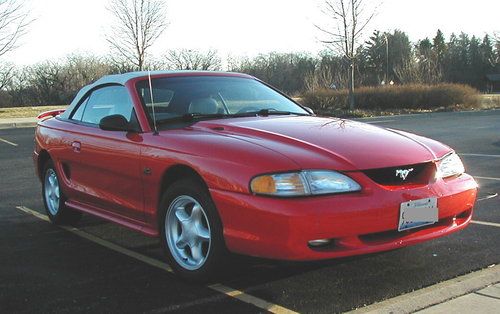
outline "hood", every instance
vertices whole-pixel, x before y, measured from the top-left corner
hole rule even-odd
[[[271,116],[267,117],[240,118],[220,120],[204,121],[196,124],[196,128],[202,128],[258,145],[277,152],[292,160],[304,169],[322,169],[326,168],[346,171],[372,169],[416,164],[434,160],[448,152],[450,148],[438,142],[408,133],[383,128],[355,121],[311,116]]]

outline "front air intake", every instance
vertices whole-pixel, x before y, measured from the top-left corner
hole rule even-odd
[[[371,179],[380,185],[389,186],[417,185],[421,184],[423,185],[427,184],[435,177],[436,165],[432,162],[394,167],[364,170],[363,172]]]

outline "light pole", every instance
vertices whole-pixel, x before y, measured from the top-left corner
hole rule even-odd
[[[386,50],[386,66],[385,81],[387,85],[388,79],[389,65],[388,61],[389,59],[389,51],[388,40],[387,33],[385,33],[384,36],[385,36]]]

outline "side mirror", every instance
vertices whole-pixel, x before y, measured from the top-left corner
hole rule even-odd
[[[123,115],[115,114],[114,115],[110,115],[105,117],[100,120],[99,127],[100,129],[108,131],[133,131],[129,124],[129,123]]]

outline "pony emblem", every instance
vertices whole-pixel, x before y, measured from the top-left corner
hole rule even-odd
[[[397,169],[396,172],[396,176],[401,178],[404,182],[408,176],[414,169],[412,168],[408,169]]]

